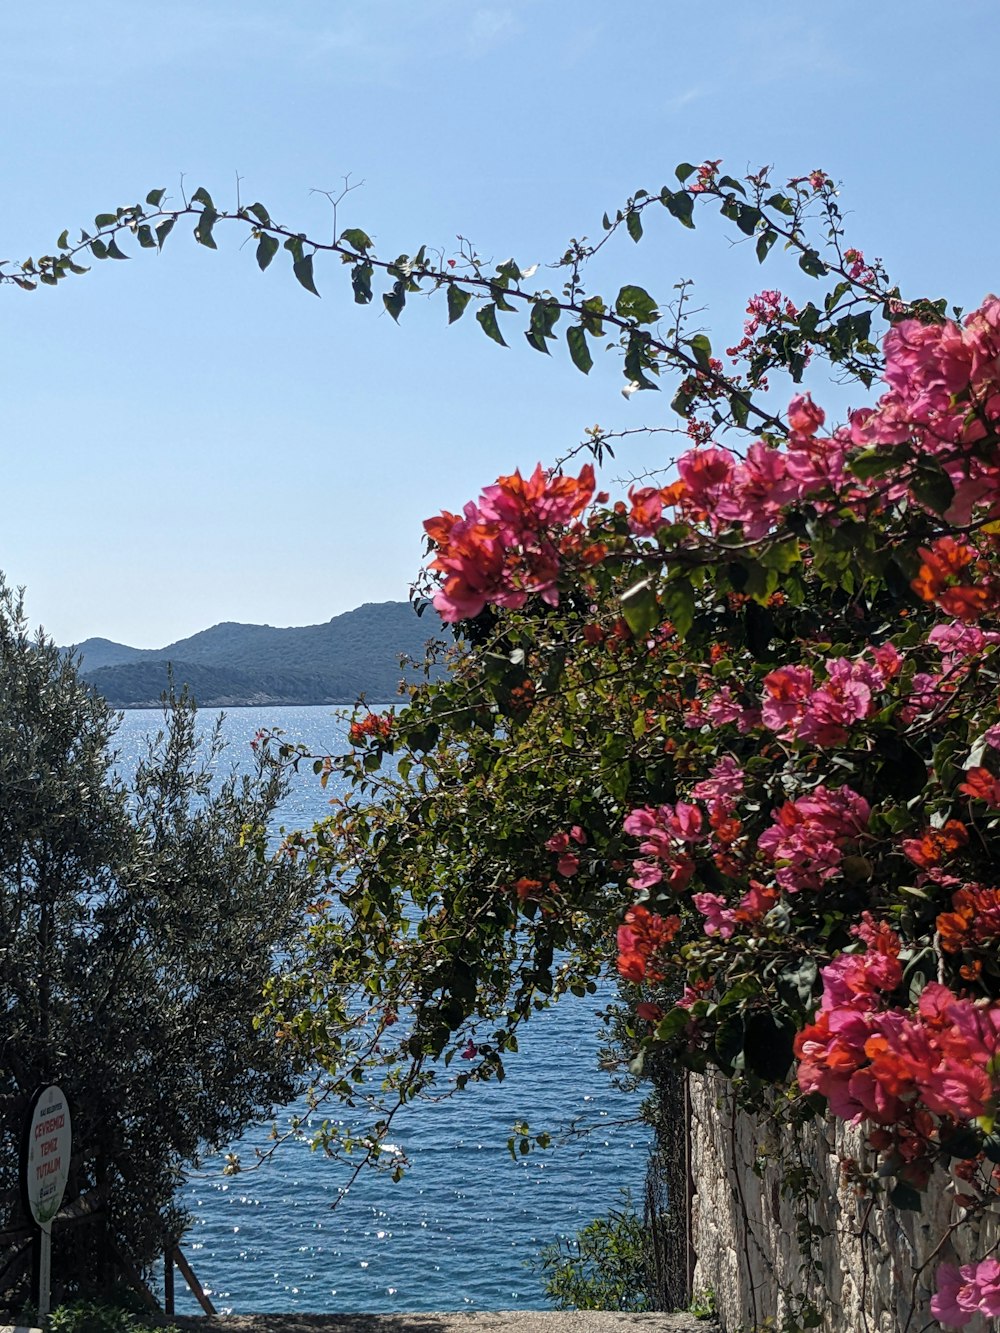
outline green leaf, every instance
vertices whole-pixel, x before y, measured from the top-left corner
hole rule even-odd
[[[358,251],[366,251],[370,249],[373,243],[370,237],[361,228],[348,228],[343,231],[339,239]]]
[[[778,1022],[768,1010],[757,1010],[746,1019],[743,1049],[746,1067],[770,1083],[781,1081],[787,1074],[793,1062],[793,1048],[794,1030],[791,1026]]]
[[[68,230],[64,230],[61,234],[57,242],[57,248],[62,250],[68,248]]]
[[[166,189],[154,189],[149,192],[146,197],[146,203],[155,208],[159,207],[166,193]]]
[[[471,293],[454,284],[450,284],[447,293],[449,324],[456,322],[463,314],[471,298]]]
[[[191,204],[199,203],[215,212],[214,204],[210,195],[203,187],[198,187],[191,197]]]
[[[933,948],[928,947],[918,951],[910,960],[903,971],[903,984],[910,1003],[915,1005],[926,986],[937,978],[938,961]]]
[[[567,342],[573,364],[584,373],[588,373],[594,363],[587,342],[584,328],[579,325],[572,325],[566,329]]]
[[[801,552],[798,537],[792,536],[791,538],[778,542],[764,550],[760,557],[761,564],[767,568],[776,570],[783,573],[788,573],[801,559]]]
[[[911,450],[909,443],[887,447],[883,446],[864,450],[854,455],[849,462],[849,469],[853,475],[865,480],[881,476],[893,471],[910,458]]]
[[[106,244],[98,239],[94,239],[90,244],[90,248],[95,258],[102,260],[108,258],[108,248]]]
[[[604,212],[602,220],[602,226],[605,231],[611,231],[612,224],[606,212]]]
[[[383,294],[383,304],[396,323],[405,304],[406,294],[406,286],[405,279],[399,277],[394,283],[391,291]]]
[[[899,1180],[889,1194],[889,1199],[893,1206],[900,1210],[915,1211],[920,1211],[922,1206],[922,1199],[920,1193],[910,1185]]]
[[[261,225],[266,227],[271,225],[271,219],[267,209],[258,201],[247,206],[247,211],[253,215],[259,221]]]
[[[787,1003],[796,1004],[805,1009],[810,1003],[818,974],[816,959],[807,958],[796,963],[790,964],[782,970],[778,977],[778,987]]]
[[[915,473],[910,484],[911,491],[922,504],[936,513],[943,514],[951,505],[954,499],[955,489],[950,477],[939,467],[932,466],[929,462],[922,462]]]
[[[703,334],[697,334],[689,340],[688,344],[699,366],[706,371],[710,370],[711,344],[707,336]]]
[[[499,329],[496,317],[496,305],[491,302],[480,307],[476,314],[476,318],[488,337],[502,346],[506,347],[507,345]]]
[[[695,165],[687,162],[683,162],[675,168],[675,174],[678,180],[683,184],[697,169]]]
[[[694,229],[693,213],[694,201],[692,196],[685,191],[679,191],[663,202],[674,217],[678,219],[681,223],[690,229]]]
[[[660,317],[655,301],[644,288],[630,284],[621,288],[617,297],[615,306],[617,314],[622,317],[640,323],[653,322]]]
[[[791,200],[778,192],[768,198],[766,202],[768,206],[785,215],[790,216],[794,214],[794,206]]]
[[[137,237],[140,247],[145,248],[156,248],[157,243],[153,235],[152,228],[147,224],[141,224],[137,230]]]
[[[95,217],[95,225],[98,230],[102,230],[117,225],[118,219],[115,214],[102,213]]]
[[[736,191],[745,197],[747,191],[741,182],[729,175],[722,175],[717,182],[719,189],[723,190],[728,189]]]
[[[645,375],[646,369],[652,369],[646,336],[636,330],[629,335],[623,367],[625,378],[632,384],[638,384],[642,389],[655,390],[659,386]]]
[[[758,209],[749,205],[744,205],[740,207],[736,220],[738,228],[748,236],[753,235],[762,219],[762,214]]]
[[[540,301],[532,306],[529,330],[525,334],[526,339],[535,350],[549,354],[548,341],[555,337],[551,330],[562,312],[554,301]]]
[[[352,267],[351,279],[355,302],[359,304],[368,304],[372,299],[371,281],[373,274],[372,264],[368,263],[357,263]]]
[[[983,1136],[978,1129],[965,1125],[958,1125],[946,1132],[940,1132],[940,1145],[943,1151],[953,1157],[965,1160],[977,1157],[983,1146]]]
[[[587,332],[596,337],[603,337],[603,315],[607,312],[601,296],[595,296],[582,301],[581,319],[583,326]]]
[[[300,284],[309,292],[319,297],[319,293],[315,285],[313,275],[313,255],[309,254],[293,263],[293,273]]]
[[[734,393],[729,397],[729,404],[730,410],[734,423],[740,427],[745,427],[749,417],[749,404],[741,395]]]
[[[827,265],[823,261],[815,250],[807,249],[799,258],[799,268],[810,277],[824,277],[828,271]]]
[[[778,237],[778,233],[774,231],[769,230],[762,233],[758,238],[756,245],[756,254],[759,262],[763,263]]]
[[[109,242],[107,248],[107,253],[108,257],[118,260],[126,260],[130,257],[121,250],[113,237]]]
[[[626,216],[626,225],[629,235],[633,241],[637,243],[641,240],[643,233],[643,228],[640,215],[636,210],[630,210]]]
[[[660,612],[657,596],[650,579],[645,579],[623,593],[621,599],[622,614],[631,632],[638,638],[642,638],[660,623]]]
[[[200,215],[194,233],[197,242],[209,248],[217,250],[217,245],[212,234],[212,230],[218,217],[217,212],[211,206],[206,206]]]
[[[694,590],[689,578],[668,583],[661,591],[661,598],[664,611],[679,636],[684,639],[692,628],[695,608]]]
[[[267,234],[262,234],[259,238],[256,256],[258,265],[261,271],[265,270],[272,261],[279,248],[279,243],[277,239]]]
[[[160,249],[162,249],[164,242],[169,235],[175,224],[176,218],[167,218],[156,227],[156,233],[157,243]]]

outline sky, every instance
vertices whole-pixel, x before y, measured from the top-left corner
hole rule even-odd
[[[677,162],[720,158],[734,176],[770,162],[778,179],[821,167],[841,183],[850,241],[885,263],[904,289],[970,306],[1000,284],[995,255],[1000,182],[994,103],[1000,13],[994,0],[892,0],[819,6],[786,0],[680,5],[671,0],[505,0],[302,0],[294,6],[248,0],[78,4],[9,5],[0,60],[6,186],[0,199],[0,255],[14,260],[52,250],[57,236],[164,186],[174,199],[202,184],[221,205],[260,198],[278,221],[325,239],[334,225],[325,192],[358,183],[338,208],[338,227],[362,226],[382,254],[414,253],[422,242],[453,255],[462,235],[484,256],[546,266],[637,189],[671,184]],[[166,247],[33,294],[0,287],[5,354],[0,367],[7,500],[0,563],[10,583],[26,586],[29,616],[62,644],[97,636],[156,648],[223,620],[283,625],[317,623],[367,601],[404,599],[423,558],[422,519],[444,508],[456,510],[498,475],[564,454],[596,422],[609,429],[672,423],[668,393],[623,397],[620,364],[609,352],[583,377],[564,355],[538,356],[512,323],[507,351],[488,341],[470,316],[449,329],[443,300],[411,301],[397,327],[380,306],[355,307],[341,266],[316,263],[320,301],[301,289],[279,257],[263,275],[235,228],[218,227],[219,252],[204,250],[180,223]],[[762,272],[719,224],[686,233],[663,212],[637,247],[623,237],[603,254],[592,281],[605,296],[638,281],[664,303],[679,279],[694,278],[702,325],[722,343],[737,342],[747,297],[763,286],[795,287],[776,250]],[[607,480],[626,479],[678,451],[672,435],[622,451]]]

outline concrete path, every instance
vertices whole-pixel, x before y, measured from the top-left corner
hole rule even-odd
[[[686,1314],[635,1314],[589,1311],[519,1311],[509,1312],[373,1315],[280,1315],[224,1316],[175,1319],[178,1325],[191,1333],[716,1333],[717,1324]]]

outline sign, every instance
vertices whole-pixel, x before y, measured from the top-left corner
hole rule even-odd
[[[30,1213],[40,1229],[38,1256],[37,1309],[40,1320],[49,1314],[51,1293],[51,1236],[52,1224],[62,1202],[70,1167],[71,1143],[71,1118],[66,1098],[57,1086],[51,1085],[36,1095],[27,1125],[27,1136],[24,1154],[24,1181]]]
[[[50,1232],[53,1220],[61,1205],[69,1173],[71,1149],[71,1120],[67,1100],[60,1089],[53,1084],[37,1095],[29,1120],[25,1168],[25,1182],[28,1202],[32,1217],[43,1231]]]

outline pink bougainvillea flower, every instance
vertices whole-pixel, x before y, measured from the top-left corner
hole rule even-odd
[[[786,803],[772,813],[773,823],[760,837],[758,846],[778,867],[775,876],[777,883],[788,892],[821,888],[824,883],[839,874],[845,851],[866,829],[870,813],[869,802],[845,785],[836,790],[817,785],[808,795]]]
[[[798,395],[791,400],[788,410],[788,419],[791,430],[797,434],[813,437],[825,422],[825,412],[812,401],[811,394],[802,395]]]
[[[977,1313],[991,1319],[1000,1315],[1000,1262],[992,1258],[959,1266],[945,1262],[937,1268],[936,1279],[937,1290],[930,1303],[931,1312],[940,1323],[949,1328],[960,1329],[966,1326]]]

